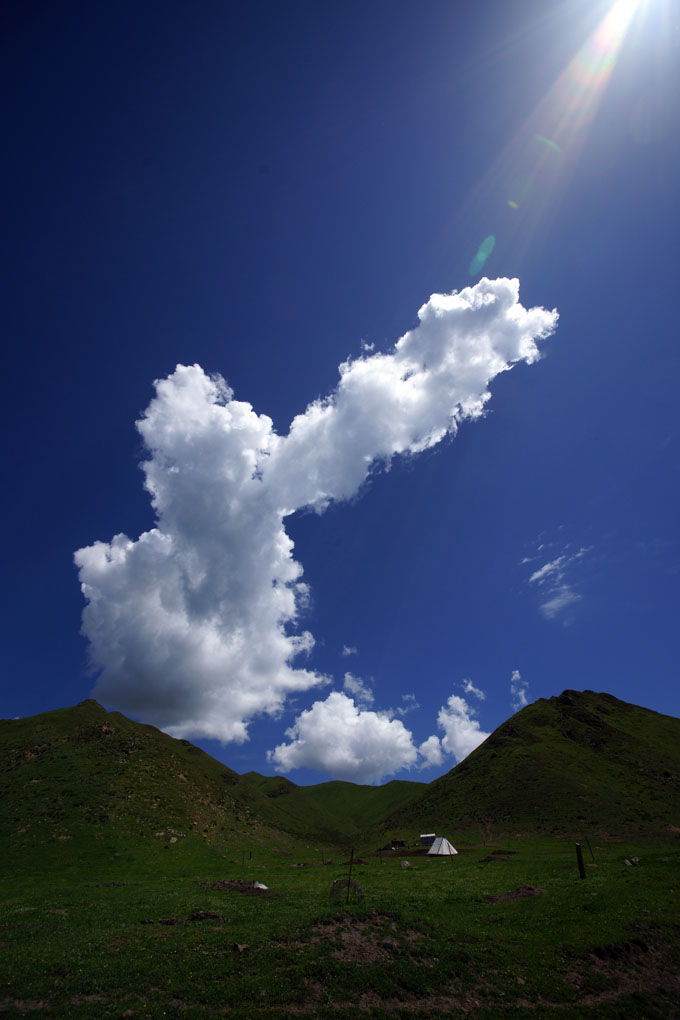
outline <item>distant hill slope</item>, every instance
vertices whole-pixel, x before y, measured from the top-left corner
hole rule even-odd
[[[437,831],[455,841],[462,836],[489,839],[496,835],[518,832],[592,834],[598,836],[680,831],[680,720],[623,702],[608,694],[567,690],[558,697],[538,700],[514,715],[452,771],[429,784],[422,795],[391,815],[379,826],[382,832]]]
[[[0,840],[8,867],[36,867],[43,858],[73,862],[131,853],[163,861],[162,850],[193,843],[219,850],[264,846],[290,853],[299,844],[331,847],[347,843],[367,825],[373,826],[424,788],[424,783],[394,782],[378,788],[333,782],[305,788],[282,778],[263,777],[253,773],[242,777],[185,740],[177,740],[149,725],[139,724],[90,700],[76,706],[21,719],[0,721],[0,803]]]
[[[225,853],[257,848],[287,853],[355,846],[376,846],[393,836],[411,838],[422,831],[435,831],[455,841],[488,839],[514,833],[606,835],[680,833],[680,721],[591,691],[565,691],[561,696],[529,705],[501,726],[461,764],[429,785],[397,780],[376,788],[335,781],[302,788],[282,777],[241,776],[189,743],[105,709],[93,701],[24,719],[0,721],[0,837],[5,867],[38,870],[55,862],[74,866],[121,857],[144,861],[147,867],[167,866],[167,850]]]
[[[360,840],[385,817],[417,798],[428,787],[424,783],[394,780],[382,786],[364,786],[342,781],[333,781],[306,787],[295,786],[289,779],[265,777],[253,772],[241,777],[241,781],[252,789],[260,797],[265,796],[269,801],[267,817],[278,826],[302,839],[323,837],[329,842]]]

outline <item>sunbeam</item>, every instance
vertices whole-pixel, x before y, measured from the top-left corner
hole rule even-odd
[[[538,230],[550,220],[573,173],[604,95],[624,40],[641,0],[618,0],[608,11],[489,170],[468,205],[468,213],[484,225],[476,242],[480,247],[469,264],[469,274],[474,277],[480,274],[491,254],[488,243],[489,235],[494,238],[494,247],[514,259],[520,257],[530,246]]]

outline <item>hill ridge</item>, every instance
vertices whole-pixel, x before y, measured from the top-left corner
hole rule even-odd
[[[556,836],[586,832],[602,839],[623,834],[676,836],[680,828],[680,720],[600,693],[567,689],[557,696],[539,699],[506,720],[460,764],[429,784],[394,779],[378,788],[335,780],[303,788],[284,776],[240,775],[189,742],[105,708],[93,699],[23,719],[0,721],[0,750],[5,766],[0,785],[4,808],[0,831],[7,853],[21,868],[48,855],[65,863],[84,856],[145,855],[151,863],[160,861],[163,851],[188,841],[222,855],[228,847],[269,846],[288,854],[296,847],[376,846],[392,837],[412,840],[419,831],[436,831],[453,839],[477,841],[523,833]]]

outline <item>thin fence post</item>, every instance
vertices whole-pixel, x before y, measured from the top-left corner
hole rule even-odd
[[[594,855],[588,838],[586,835],[585,840],[586,842],[592,858],[593,862],[595,862],[595,860]]]
[[[351,853],[349,865],[349,872],[347,885],[347,889],[346,904],[350,903],[349,902],[349,898],[351,885],[351,879],[353,859],[354,848],[352,848]]]
[[[575,845],[576,847],[576,853],[580,876],[581,879],[585,879],[586,877],[582,854],[581,844],[577,842]]]

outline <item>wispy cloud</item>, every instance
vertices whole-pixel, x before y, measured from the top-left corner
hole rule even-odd
[[[343,689],[360,703],[367,705],[372,704],[374,700],[374,695],[372,689],[360,678],[355,676],[348,671],[344,676]]]
[[[402,695],[402,706],[396,708],[394,712],[402,717],[419,708],[420,706],[414,694],[409,693]]]
[[[528,580],[529,585],[535,585],[539,592],[539,607],[542,615],[549,619],[559,619],[565,623],[572,622],[568,610],[583,599],[583,595],[576,589],[573,577],[575,566],[592,550],[583,546],[572,552],[572,546],[568,545],[555,556],[533,571]],[[546,544],[542,542],[538,549],[538,554],[531,557],[525,557],[520,561],[521,565],[535,562],[543,557]]]
[[[511,701],[513,712],[517,712],[522,708],[529,704],[529,698],[528,683],[522,679],[519,670],[512,670],[510,683]]]
[[[358,654],[356,647],[352,646],[344,645],[340,654],[344,657],[354,656]]]
[[[485,700],[486,696],[485,692],[476,687],[468,677],[462,681],[462,687],[465,693],[472,695],[480,700]]]
[[[94,693],[104,702],[140,716],[178,735],[244,741],[249,722],[260,713],[278,716],[290,695],[322,685],[327,678],[304,664],[315,638],[302,627],[309,594],[285,527],[285,517],[308,505],[321,513],[331,501],[352,498],[376,464],[386,467],[396,455],[417,454],[456,432],[459,422],[483,415],[491,380],[518,362],[534,363],[539,357],[537,341],[554,331],[558,313],[520,305],[517,280],[484,280],[456,294],[433,294],[418,312],[419,323],[385,353],[365,352],[341,365],[337,389],[295,417],[286,436],[276,434],[271,418],[236,398],[222,377],[207,375],[200,366],[178,366],[168,378],[156,381],[156,395],[137,425],[148,454],[142,467],[156,517],[155,526],[135,540],[123,534],[75,552],[85,602],[82,630],[88,640],[92,667],[100,673]]]

